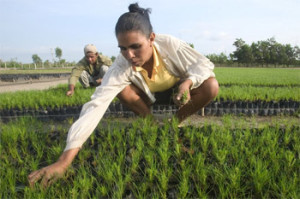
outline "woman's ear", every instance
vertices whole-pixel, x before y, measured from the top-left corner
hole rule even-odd
[[[150,39],[149,37],[150,43],[150,47],[152,47],[155,39],[155,34],[153,31],[150,35]]]

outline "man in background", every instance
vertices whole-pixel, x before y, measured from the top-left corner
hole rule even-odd
[[[84,88],[100,86],[102,79],[108,68],[112,63],[111,59],[109,57],[99,54],[96,47],[92,44],[89,44],[84,47],[84,51],[85,57],[80,60],[72,70],[71,77],[70,75],[69,82],[69,89],[65,95],[70,96],[74,94],[75,86],[78,80]]]

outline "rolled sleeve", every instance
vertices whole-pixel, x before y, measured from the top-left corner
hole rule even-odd
[[[112,100],[114,99],[117,94],[123,90],[126,86],[130,84],[126,75],[124,71],[121,70],[117,67],[112,66],[107,72],[108,75],[104,76],[101,86],[97,87],[94,93],[91,98],[91,101],[87,102],[83,107],[80,114],[79,119],[73,124],[69,130],[67,140],[67,144],[64,151],[74,148],[81,147],[88,138],[92,133],[102,118]]]
[[[181,65],[186,73],[186,75],[185,76],[193,82],[193,84],[191,88],[192,89],[199,87],[204,81],[210,77],[215,77],[215,75],[213,71],[214,67],[214,65],[209,59],[202,55],[192,48],[187,44],[182,42],[180,46],[178,52],[177,50],[179,60],[180,60]]]
[[[84,105],[80,115],[80,117],[71,127],[68,133],[67,144],[65,150],[66,151],[73,148],[77,148],[82,146],[83,144],[88,138],[94,130],[101,119],[106,110],[109,103],[104,103],[98,104],[103,100],[99,99],[96,99],[89,102]]]
[[[163,59],[165,63],[167,68],[171,74],[182,79],[190,79],[193,84],[191,88],[192,89],[199,87],[204,81],[210,77],[216,77],[213,71],[214,65],[209,59],[202,55],[194,49],[188,44],[186,42],[169,35],[163,35],[157,34],[155,40],[155,45]]]
[[[71,74],[70,78],[69,79],[69,84],[75,85],[80,77],[81,73],[86,69],[82,66],[77,66],[73,68]]]

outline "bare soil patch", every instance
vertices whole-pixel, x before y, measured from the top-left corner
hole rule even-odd
[[[68,79],[66,78],[58,78],[60,79],[54,78],[56,79],[39,80],[35,80],[19,82],[0,82],[0,93],[9,92],[22,91],[27,90],[25,91],[32,90],[43,90],[51,88],[49,87],[54,87],[60,84],[66,84],[68,83]]]

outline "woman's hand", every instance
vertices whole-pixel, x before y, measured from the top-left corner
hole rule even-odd
[[[173,100],[176,105],[181,106],[182,106],[189,102],[191,98],[190,93],[190,88],[192,85],[192,81],[188,79],[186,80],[180,84],[179,89],[178,87],[178,92],[175,96],[174,94]]]
[[[62,177],[66,171],[67,168],[66,168],[58,161],[59,162],[55,162],[55,163],[43,168],[33,172],[28,176],[28,179],[30,187],[33,187],[35,183],[41,179],[41,184],[43,187],[47,187],[53,183],[58,179]]]
[[[34,184],[40,180],[41,180],[41,184],[44,188],[50,185],[58,179],[62,177],[65,173],[67,169],[72,162],[75,157],[80,149],[81,148],[74,148],[63,152],[58,161],[48,166],[33,172],[28,176],[28,181],[30,186],[33,187]]]

